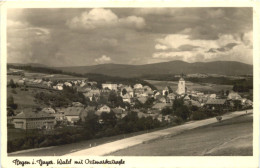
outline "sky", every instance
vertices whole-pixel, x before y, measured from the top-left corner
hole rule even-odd
[[[253,25],[252,8],[33,8],[9,9],[7,13],[7,59],[8,63],[38,63],[53,66],[79,66],[103,64],[109,63],[139,65],[178,60],[189,62],[232,61],[237,61],[249,64],[253,64]]]

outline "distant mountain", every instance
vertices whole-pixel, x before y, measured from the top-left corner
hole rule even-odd
[[[85,66],[63,67],[55,67],[55,69],[63,70],[63,71],[67,72],[82,73],[80,74],[89,73],[104,74],[104,75],[124,77],[139,77],[144,75],[173,74],[178,74],[185,73],[183,74],[204,73],[210,74],[229,75],[253,75],[253,65],[245,64],[240,62],[230,61],[223,61],[205,62],[201,62],[189,63],[182,61],[169,61],[171,62],[166,62],[150,64],[142,65],[135,65],[113,64],[104,64],[89,66]]]
[[[50,67],[46,65],[45,64],[33,63],[21,64],[23,63],[8,63],[9,65],[20,66],[25,66],[38,67]]]

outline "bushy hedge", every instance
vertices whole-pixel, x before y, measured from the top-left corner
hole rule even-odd
[[[195,111],[192,113],[192,117],[191,115],[192,120],[201,120],[207,118],[207,116],[204,111],[197,110],[199,111]]]

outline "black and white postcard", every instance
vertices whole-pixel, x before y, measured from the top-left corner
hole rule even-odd
[[[259,24],[259,3],[248,2],[236,5],[221,3],[214,5],[204,2],[189,2],[179,1],[180,6],[174,3],[162,2],[147,2],[73,3],[12,3],[7,2],[2,4],[1,17],[1,145],[2,167],[124,167],[257,167],[259,154]]]

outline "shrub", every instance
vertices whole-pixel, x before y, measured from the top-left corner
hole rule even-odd
[[[192,119],[195,120],[201,120],[207,118],[207,115],[202,111],[196,111],[192,113]]]
[[[16,90],[14,89],[13,88],[11,92],[14,94],[17,94]]]

